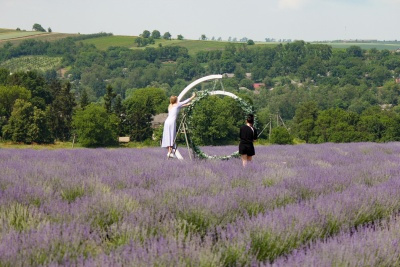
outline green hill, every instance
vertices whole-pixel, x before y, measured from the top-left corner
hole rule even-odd
[[[18,31],[11,29],[6,29],[0,28],[0,48],[7,42],[17,44],[28,38],[44,41],[53,41],[72,36],[78,36],[79,34],[53,33],[30,31]],[[193,55],[199,51],[206,50],[222,50],[229,42],[239,46],[244,43],[237,42],[192,40],[180,40],[174,39],[170,40],[160,39],[155,40],[155,44],[146,46],[148,47],[170,46],[175,45],[185,47],[189,50],[189,54]],[[114,35],[110,36],[106,36],[76,41],[94,45],[101,50],[105,50],[112,46],[116,46],[125,47],[133,49],[145,49],[145,47],[137,47],[134,41],[137,36],[130,36]],[[356,42],[352,43],[342,42],[328,42],[324,43],[331,46],[334,48],[346,48],[355,45],[365,49],[375,48],[379,50],[387,49],[390,50],[395,50],[400,48],[400,43],[386,42],[373,42],[369,43],[363,42]],[[264,46],[275,46],[279,44],[278,42],[269,43],[265,42],[256,42],[255,46],[263,45]]]
[[[108,36],[104,37],[89,39],[80,41],[87,44],[93,44],[97,48],[101,50],[105,50],[112,46],[118,46],[125,47],[133,49],[144,49],[147,47],[171,46],[180,46],[185,47],[189,50],[189,54],[193,55],[199,51],[206,50],[223,50],[229,42],[225,41],[214,41],[192,40],[183,40],[171,39],[173,40],[157,39],[155,40],[155,44],[149,45],[145,47],[137,47],[134,41],[137,36]],[[263,45],[274,46],[278,45],[278,43],[266,43],[260,42],[255,45]],[[236,42],[235,45],[239,46],[243,44]]]

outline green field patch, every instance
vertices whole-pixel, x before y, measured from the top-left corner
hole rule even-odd
[[[13,72],[21,71],[38,70],[44,71],[52,69],[56,69],[60,67],[62,57],[37,56],[25,56],[23,57],[13,58],[4,62],[0,64],[0,67],[6,68]]]
[[[377,43],[323,43],[330,46],[332,46],[332,48],[336,48],[343,49],[348,48],[351,46],[357,46],[361,48],[362,49],[368,50],[374,48],[381,50],[387,49],[388,50],[395,50],[399,48],[400,48],[400,44],[388,43],[379,42]]]
[[[95,45],[98,49],[102,50],[106,50],[110,47],[112,46],[123,47],[131,48],[135,45],[134,41],[136,37],[130,36],[107,36],[105,37],[101,37],[83,40],[77,42],[81,42],[85,44],[91,44]]]
[[[0,40],[5,40],[19,38],[30,36],[32,36],[46,34],[46,32],[42,32],[20,31],[0,31]]]

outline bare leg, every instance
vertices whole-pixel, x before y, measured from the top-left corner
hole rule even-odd
[[[242,163],[243,167],[246,167],[247,163],[248,157],[246,154],[242,154],[244,155],[241,155]]]
[[[249,162],[252,161],[252,156],[247,156],[247,159]]]
[[[172,147],[170,146],[168,146],[167,149],[168,149],[167,158],[169,158],[172,151]]]

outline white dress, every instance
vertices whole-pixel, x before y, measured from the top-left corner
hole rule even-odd
[[[167,119],[165,120],[163,132],[162,143],[162,147],[166,147],[173,146],[175,140],[176,132],[176,120],[180,110],[182,106],[190,101],[190,98],[180,102],[179,102],[169,110]]]

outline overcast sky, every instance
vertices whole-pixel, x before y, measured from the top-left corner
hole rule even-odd
[[[245,37],[258,41],[263,41],[267,38],[301,40],[309,41],[347,39],[359,39],[400,40],[400,0],[217,0],[34,0],[0,0],[1,15],[0,20],[0,28],[22,29],[31,30],[34,23],[40,23],[46,30],[49,26],[54,32],[81,33],[111,32],[117,35],[138,35],[146,29],[150,31],[156,29],[162,33],[169,31],[175,39],[179,33],[188,39],[198,39],[203,34],[210,38],[214,36],[226,40],[230,37],[240,38]]]

